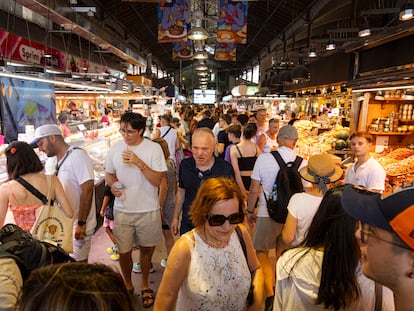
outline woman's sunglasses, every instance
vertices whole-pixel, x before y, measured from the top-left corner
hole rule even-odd
[[[215,215],[208,215],[207,218],[208,222],[210,226],[220,226],[224,224],[226,220],[228,220],[230,224],[239,224],[243,222],[244,218],[244,213],[240,212],[238,212],[225,217],[227,216],[217,214]]]

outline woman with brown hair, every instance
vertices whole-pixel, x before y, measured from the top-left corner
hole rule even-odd
[[[134,311],[135,309],[132,299],[125,286],[121,275],[105,265],[101,264],[73,263],[66,263],[58,265],[49,265],[32,271],[29,277],[24,284],[20,298],[18,302],[17,310],[22,311],[29,311],[33,310],[42,311],[87,311],[91,310],[100,311],[118,310],[127,311]]]
[[[175,244],[169,256],[167,266],[162,279],[153,310],[173,310],[174,306],[178,310],[263,310],[264,305],[263,276],[258,260],[255,254],[250,236],[246,228],[241,224],[244,220],[244,203],[242,195],[237,185],[233,179],[220,177],[207,179],[200,187],[194,200],[189,213],[191,220],[195,227],[192,231],[185,233]],[[253,303],[248,307],[247,299],[251,283],[253,284]],[[247,251],[244,253],[242,246],[243,241]]]
[[[48,197],[48,184],[47,177],[43,172],[44,168],[37,155],[31,146],[25,142],[15,141],[8,146],[5,152],[7,160],[7,165],[8,180],[0,186],[0,226],[3,226],[9,206],[13,214],[16,224],[25,230],[30,231],[36,219],[36,210],[42,206],[43,202],[31,193],[21,184],[17,180],[20,178],[29,183],[44,195]],[[57,200],[67,216],[73,217],[73,211],[67,198],[59,179],[55,176],[51,174],[51,188],[50,199]]]

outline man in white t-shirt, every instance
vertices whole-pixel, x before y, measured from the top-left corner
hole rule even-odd
[[[351,141],[351,149],[357,158],[357,162],[353,163],[346,171],[345,179],[345,183],[364,187],[377,192],[383,192],[385,188],[385,182],[386,174],[383,168],[369,153],[373,139],[370,134],[362,132],[358,132],[351,135],[350,139]]]
[[[120,131],[124,139],[117,142],[110,148],[105,161],[106,174],[105,179],[115,197],[114,208],[114,235],[117,242],[120,254],[120,265],[126,287],[132,294],[134,290],[131,278],[131,271],[133,266],[132,257],[132,250],[134,245],[138,245],[140,253],[140,263],[142,275],[141,294],[143,306],[147,308],[154,304],[154,292],[149,286],[149,275],[152,256],[156,245],[162,242],[162,228],[159,202],[158,201],[158,187],[161,182],[163,172],[168,171],[163,152],[159,144],[153,142],[143,137],[146,123],[146,118],[137,113],[127,112],[120,117]],[[114,187],[115,178],[123,185],[121,189]]]
[[[274,288],[275,279],[272,265],[269,259],[269,251],[276,248],[276,241],[277,237],[281,232],[283,227],[283,223],[278,223],[269,217],[264,194],[265,191],[267,198],[271,192],[277,175],[279,171],[279,167],[275,158],[271,153],[262,153],[258,158],[255,163],[251,178],[251,184],[249,192],[247,212],[248,212],[248,224],[253,227],[256,222],[255,232],[253,238],[253,244],[265,276],[266,306],[273,306]],[[298,133],[295,127],[291,125],[287,125],[279,129],[277,139],[280,147],[277,149],[285,163],[292,162],[296,159],[296,153],[293,151],[298,138]],[[301,168],[307,165],[307,161],[303,160],[299,168]],[[310,187],[311,183],[303,181],[304,187]],[[257,213],[254,212],[258,195],[259,199],[257,206]],[[262,185],[262,191],[259,191]]]
[[[91,239],[95,231],[96,223],[96,213],[94,189],[94,178],[93,163],[86,151],[69,145],[65,142],[60,130],[55,124],[47,124],[41,126],[36,129],[34,138],[30,143],[35,144],[50,158],[56,156],[57,162],[54,173],[59,179],[63,187],[74,213],[73,221],[73,230],[74,234],[73,245],[73,252],[71,255],[76,261],[87,262],[91,243]]]

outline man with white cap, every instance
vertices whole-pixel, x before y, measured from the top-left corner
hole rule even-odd
[[[283,223],[278,223],[269,217],[264,192],[268,198],[271,192],[280,168],[274,156],[268,152],[260,155],[256,161],[254,167],[251,177],[251,183],[249,192],[247,209],[248,215],[248,223],[253,227],[256,222],[255,232],[253,236],[253,244],[265,276],[265,288],[267,297],[266,302],[266,310],[271,310],[273,304],[275,276],[274,270],[269,258],[269,251],[276,248],[276,243],[277,237],[281,232],[283,227]],[[295,127],[291,125],[284,125],[278,132],[277,139],[279,146],[277,150],[285,163],[294,162],[297,156],[294,150],[298,137],[298,133]],[[307,165],[307,161],[303,160],[299,167],[299,169]],[[310,183],[302,180],[304,187],[311,187]],[[255,213],[256,202],[259,195],[259,201],[257,205],[257,213]],[[260,184],[263,190],[260,192]]]
[[[364,274],[375,281],[391,289],[394,293],[395,311],[414,310],[414,187],[407,188],[381,199],[381,195],[356,186],[347,185],[343,193],[342,204],[345,211],[360,222],[359,226],[356,232],[356,236],[360,241],[362,268]]]
[[[91,239],[96,227],[96,214],[94,190],[94,173],[92,160],[84,150],[68,145],[65,141],[59,128],[53,124],[48,124],[40,126],[36,129],[34,139],[29,143],[38,145],[39,150],[44,152],[48,157],[52,157],[56,156],[57,160],[55,172],[61,182],[74,213],[73,222],[73,230],[74,234],[73,243],[73,252],[71,255],[75,260],[87,262],[91,243]]]

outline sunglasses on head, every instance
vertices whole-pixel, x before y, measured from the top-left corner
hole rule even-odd
[[[226,220],[228,220],[230,224],[239,224],[243,222],[244,218],[244,213],[240,212],[237,212],[226,217],[226,216],[218,214],[212,215],[208,215],[207,218],[208,222],[210,226],[220,226],[224,224]]]

